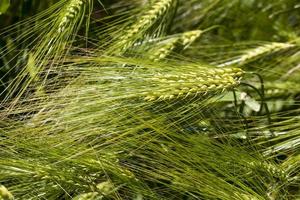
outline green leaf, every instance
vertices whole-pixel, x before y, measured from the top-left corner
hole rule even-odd
[[[5,13],[9,7],[10,5],[10,0],[1,0],[0,5],[0,15]]]

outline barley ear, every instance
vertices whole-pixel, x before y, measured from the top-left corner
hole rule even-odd
[[[209,69],[206,71],[195,73],[176,75],[158,75],[152,78],[153,83],[155,86],[155,92],[148,93],[143,99],[147,101],[162,100],[170,100],[180,98],[185,98],[191,96],[195,97],[199,95],[202,96],[210,93],[217,92],[221,92],[227,89],[237,86],[243,73],[243,71],[238,68],[228,68],[224,69]]]
[[[14,198],[13,196],[5,186],[1,185],[0,186],[0,200],[13,200]]]
[[[81,10],[83,5],[85,2],[85,0],[71,0],[69,4],[66,8],[64,13],[63,14],[61,18],[61,20],[58,26],[58,30],[57,28],[58,33],[62,33],[68,26],[72,20],[76,17]]]
[[[158,0],[153,3],[149,9],[148,9],[138,17],[137,21],[132,23],[132,25],[125,29],[123,35],[119,38],[119,42],[117,44],[118,47],[120,47],[122,52],[126,51],[129,48],[133,46],[136,41],[142,37],[149,28],[163,17],[175,1],[176,0]]]
[[[190,31],[183,33],[178,36],[176,36],[165,41],[162,41],[163,44],[158,47],[159,48],[154,48],[149,51],[151,53],[150,55],[150,59],[154,61],[158,61],[164,59],[174,51],[176,50],[179,51],[183,50],[189,47],[195,40],[201,36],[202,32],[201,30],[196,30],[194,31]]]
[[[246,50],[246,52],[238,58],[221,64],[218,66],[223,67],[231,65],[237,65],[241,66],[247,64],[263,57],[277,52],[287,50],[296,47],[296,45],[289,43],[283,43],[274,42],[270,43],[259,46],[258,47]]]

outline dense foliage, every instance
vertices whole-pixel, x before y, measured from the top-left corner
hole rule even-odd
[[[110,199],[169,199],[275,200],[300,198],[300,39],[300,3],[296,0],[124,0],[43,0],[14,1],[0,0],[0,78],[1,82],[0,113],[0,200],[23,199],[64,199],[87,200]]]

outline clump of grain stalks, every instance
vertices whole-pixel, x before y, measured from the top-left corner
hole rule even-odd
[[[242,5],[251,8],[253,3],[244,4],[239,1],[193,1],[171,0],[135,2],[131,5],[124,1],[98,4],[105,7],[104,11],[92,10],[93,1],[77,0],[63,0],[30,20],[36,24],[34,29],[26,31],[20,38],[28,40],[41,33],[33,43],[19,42],[27,47],[23,59],[18,77],[6,90],[10,91],[1,103],[0,118],[0,199],[119,199],[225,199],[297,199],[299,195],[299,108],[298,89],[292,87],[300,83],[294,76],[285,76],[292,71],[297,73],[299,44],[293,41],[256,42],[249,35],[248,42],[232,41],[232,35],[227,36],[218,22],[226,24],[226,16],[234,15],[236,6]],[[286,64],[287,68],[274,67],[277,63]],[[195,16],[190,20],[184,16]],[[270,108],[275,101],[277,107]],[[201,16],[195,15],[201,9]],[[280,0],[278,4],[286,4]],[[23,22],[24,26],[31,23]],[[5,49],[2,58],[6,56]],[[269,2],[271,7],[276,5]]]
[[[21,68],[19,76],[14,79],[9,85],[6,90],[7,96],[6,94],[7,100],[11,100],[12,96],[18,98],[26,94],[26,89],[32,85],[36,85],[36,79],[47,80],[47,72],[42,77],[41,74],[47,66],[47,70],[51,70],[51,67],[58,65],[64,60],[64,56],[69,50],[69,46],[74,42],[75,36],[78,32],[84,21],[89,18],[85,16],[90,14],[92,7],[92,2],[88,0],[65,0],[57,3],[55,5],[33,17],[7,30],[0,35],[5,39],[10,37],[9,33],[14,34],[14,32],[25,27],[26,34],[21,34],[15,39],[16,47],[22,49],[14,57],[20,59],[24,58],[29,58],[29,62],[23,64],[17,63],[16,65],[8,63],[12,69],[17,68]],[[1,58],[3,58],[9,53],[10,49],[3,48]],[[42,89],[42,85],[41,85],[36,88]]]

